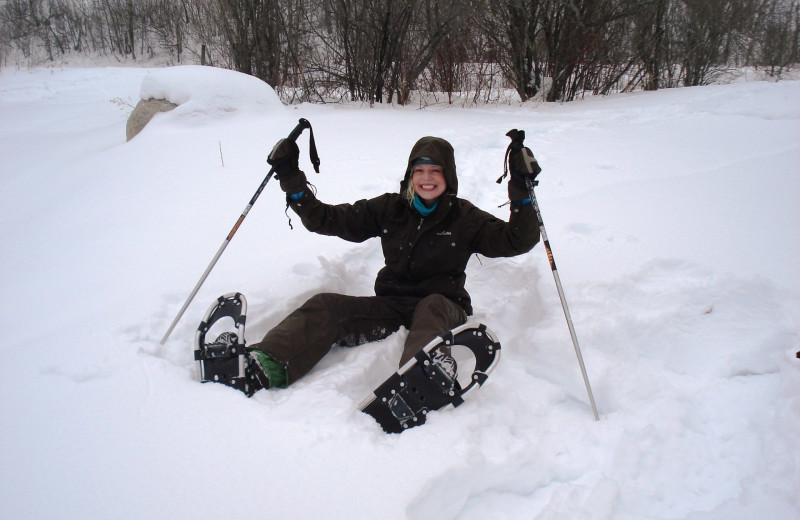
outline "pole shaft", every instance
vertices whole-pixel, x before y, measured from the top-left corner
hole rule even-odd
[[[190,294],[160,342],[161,346],[165,344],[173,330],[188,307],[229,243],[241,225],[243,221],[267,184],[275,172],[274,168],[271,168],[229,233],[225,239],[212,260]],[[305,119],[301,118],[296,126],[290,133],[287,139],[295,141],[306,128],[311,128],[310,123]],[[318,170],[319,161],[318,156],[314,167]],[[316,151],[314,151],[314,157],[316,157]]]
[[[541,235],[541,239],[544,244],[556,285],[558,293],[578,361],[590,402],[595,420],[599,420],[599,416],[583,358],[565,296],[548,238],[536,197],[534,191],[534,182],[530,179],[526,179],[526,182],[533,206],[537,217]]]
[[[230,242],[227,238],[222,244],[199,280],[191,292],[180,310],[159,343],[163,346],[179,321],[203,284],[213,268]]]
[[[170,335],[201,287],[237,231],[245,218],[257,200],[266,185],[274,174],[274,169],[270,169],[269,173],[262,182],[234,225],[220,247],[208,266],[188,297],[167,331],[161,340],[160,344],[164,345]]]

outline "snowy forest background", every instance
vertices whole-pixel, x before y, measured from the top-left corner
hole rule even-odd
[[[441,102],[468,104],[526,100],[569,101],[584,95],[711,84],[730,71],[751,67],[778,78],[799,61],[800,4],[798,0],[227,0],[0,0],[0,67],[35,67],[54,62],[79,64],[98,59],[150,65],[207,64],[257,76],[274,88],[284,102],[354,101],[403,104]]]

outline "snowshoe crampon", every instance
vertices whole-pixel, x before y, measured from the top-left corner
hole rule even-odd
[[[399,433],[409,428],[424,424],[428,413],[450,406],[456,407],[463,403],[465,398],[483,384],[500,357],[500,345],[491,331],[483,324],[464,324],[434,339],[415,356],[382,384],[361,405],[361,410],[375,418],[387,433]],[[467,380],[463,371],[467,364],[459,353],[467,349],[471,355],[466,356],[475,364]],[[461,379],[458,374],[457,358],[462,368]]]
[[[245,296],[237,292],[224,295],[218,298],[209,308],[198,328],[195,335],[194,348],[194,357],[197,362],[198,378],[201,382],[215,382],[224,384],[240,390],[249,396],[249,385],[245,374],[246,360],[245,341],[244,337],[247,306]],[[232,330],[222,332],[212,341],[207,341],[206,335],[215,323],[224,318],[229,318],[233,320]]]

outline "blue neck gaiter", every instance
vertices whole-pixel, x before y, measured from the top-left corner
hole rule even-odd
[[[431,207],[427,207],[419,196],[418,194],[414,194],[413,206],[423,217],[427,217],[429,215],[435,210],[438,205],[438,198]]]

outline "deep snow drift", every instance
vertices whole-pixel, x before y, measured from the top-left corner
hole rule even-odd
[[[750,83],[621,95],[560,105],[492,106],[479,109],[280,105],[267,86],[234,72],[193,68],[157,70],[102,68],[0,73],[0,286],[6,323],[0,334],[0,517],[35,519],[107,518],[554,519],[796,519],[800,508],[800,361],[793,356],[800,347],[800,82]],[[310,295],[324,290],[369,295],[382,259],[377,241],[353,244],[306,232],[295,217],[290,231],[278,183],[270,183],[165,346],[157,343],[267,171],[265,159],[273,143],[292,129],[300,116],[313,122],[323,173],[309,174],[323,200],[337,204],[397,189],[410,146],[423,135],[443,136],[455,145],[461,196],[504,218],[505,187],[497,186],[509,128],[523,128],[544,170],[537,193],[602,419],[594,422],[543,247],[515,259],[474,259],[467,274],[477,319],[490,325],[503,344],[503,358],[485,386],[459,409],[430,415],[427,426],[389,437],[356,406],[396,366],[405,332],[353,349],[336,348],[312,373],[285,391],[260,391],[252,400],[224,386],[196,384],[190,345],[198,322],[215,296],[239,289],[250,303],[247,338],[251,343]],[[159,114],[139,136],[125,144],[125,120],[140,94],[172,97],[183,104],[171,113]],[[307,133],[299,140],[307,173]]]

